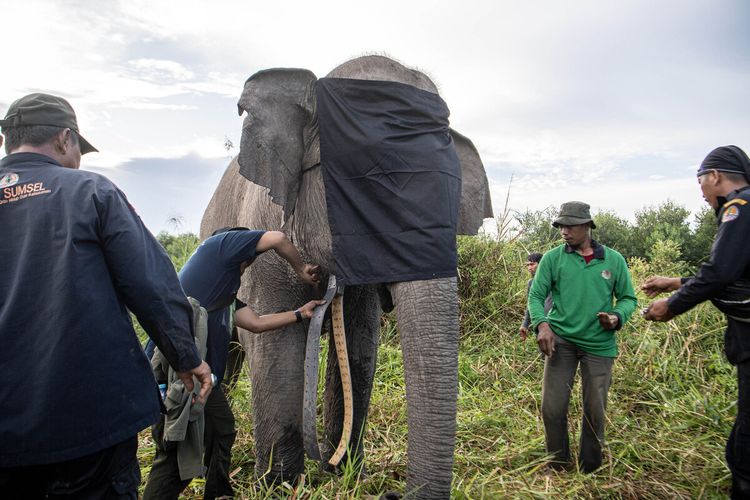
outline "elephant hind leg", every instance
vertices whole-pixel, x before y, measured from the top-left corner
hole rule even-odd
[[[407,495],[411,498],[446,498],[450,497],[455,442],[458,381],[458,314],[456,278],[439,279],[398,283],[389,286],[394,300],[403,353],[406,385],[408,434]]]

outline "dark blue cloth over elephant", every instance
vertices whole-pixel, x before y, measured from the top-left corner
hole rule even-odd
[[[348,285],[354,285],[452,277],[456,276],[456,233],[461,191],[461,169],[450,133],[447,106],[438,95],[403,83],[339,78],[323,78],[317,81],[316,94],[320,136],[321,158],[337,279]]]

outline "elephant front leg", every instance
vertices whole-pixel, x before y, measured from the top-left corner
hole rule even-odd
[[[431,280],[397,283],[389,286],[394,301],[403,353],[406,385],[408,434],[408,457],[406,494],[411,498],[450,498],[456,429],[456,409],[458,385],[458,343],[459,321],[456,278],[443,278]]]
[[[293,481],[304,471],[304,455],[301,430],[302,426],[303,376],[305,333],[300,323],[282,329],[258,334],[243,332],[242,339],[247,352],[252,384],[256,463],[255,470],[257,476],[270,482]]]
[[[364,470],[364,458],[363,441],[376,363],[379,334],[380,303],[375,288],[368,286],[346,287],[344,298],[344,320],[349,362],[352,379],[353,403],[353,426],[349,449],[353,463]],[[324,460],[322,467],[326,470],[332,469],[327,460],[332,456],[338,445],[343,429],[344,406],[341,379],[335,347],[330,343],[326,371],[326,382],[324,416],[325,428],[321,452]],[[342,466],[350,458],[348,453],[342,460]]]

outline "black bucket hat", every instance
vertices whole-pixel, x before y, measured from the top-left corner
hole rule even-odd
[[[557,219],[551,224],[556,228],[561,225],[568,226],[584,224],[590,221],[592,229],[596,227],[590,214],[590,206],[586,203],[578,201],[570,201],[562,204]]]
[[[98,152],[79,132],[75,113],[71,105],[62,97],[41,93],[32,93],[17,100],[11,104],[4,119],[0,120],[0,125],[3,129],[17,127],[38,125],[43,126],[52,126],[70,129],[76,132],[79,138],[81,153]]]

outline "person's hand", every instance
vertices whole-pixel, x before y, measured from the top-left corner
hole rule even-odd
[[[667,304],[667,299],[661,299],[650,304],[643,312],[644,318],[651,321],[656,321],[665,322],[671,320],[675,316],[669,309]]]
[[[606,330],[612,330],[616,329],[619,323],[619,319],[617,315],[604,312],[598,312],[597,315],[600,325]]]
[[[519,329],[519,333],[521,337],[522,340],[525,341],[527,337],[528,332],[528,328],[527,327],[521,326]]]
[[[664,292],[673,291],[679,289],[681,285],[681,281],[680,278],[674,278],[659,276],[651,276],[641,285],[641,289],[648,297],[654,297],[659,294]]]
[[[555,335],[548,323],[544,322],[539,325],[538,328],[537,342],[541,352],[548,356],[552,356],[555,350]]]
[[[198,396],[192,401],[204,404],[213,387],[212,375],[210,366],[203,360],[199,366],[187,372],[177,372],[178,376],[188,391],[192,391],[194,387],[193,376],[197,378],[201,386]]]
[[[324,304],[327,302],[324,300],[313,300],[301,306],[299,310],[303,318],[308,319],[312,317],[314,309],[319,306]]]
[[[315,286],[320,283],[320,266],[318,265],[305,264],[299,274],[300,279],[305,283],[309,285]]]

